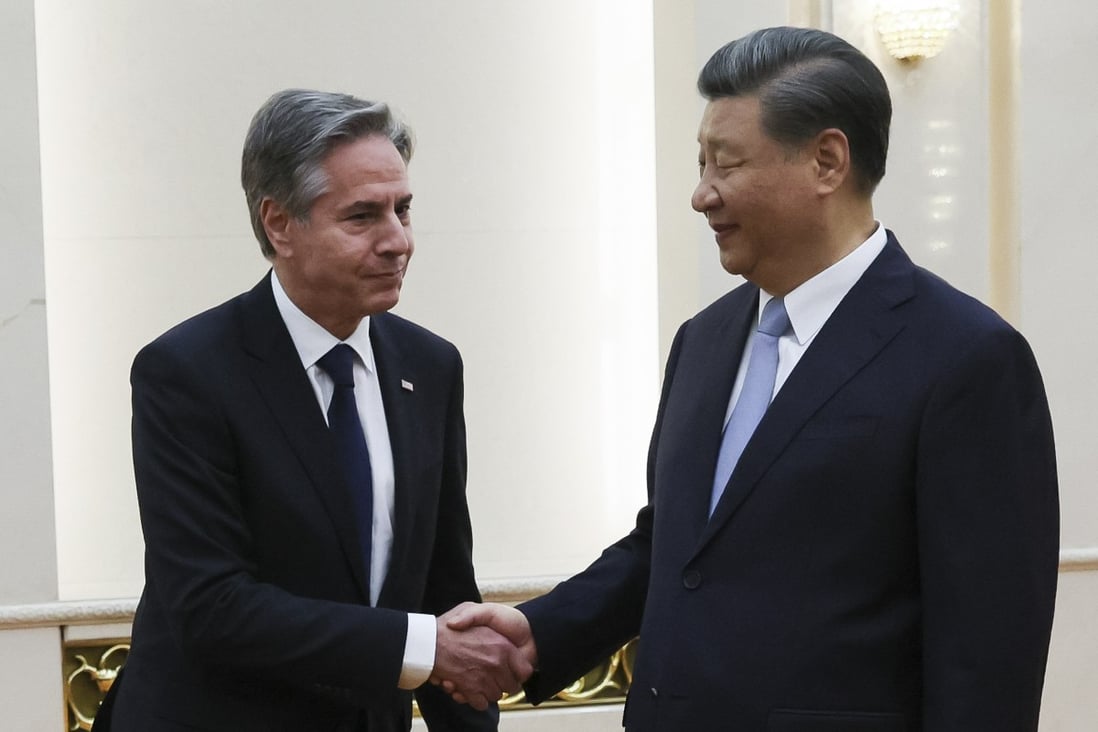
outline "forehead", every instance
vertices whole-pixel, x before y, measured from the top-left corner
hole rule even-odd
[[[372,135],[338,144],[330,150],[324,159],[323,166],[329,177],[330,187],[335,188],[387,183],[407,185],[407,167],[398,150],[388,138],[382,135]]]
[[[723,97],[712,100],[706,106],[699,126],[698,139],[699,144],[704,147],[720,147],[730,145],[740,141],[754,139],[762,134],[760,119],[760,104],[757,95],[745,96]]]

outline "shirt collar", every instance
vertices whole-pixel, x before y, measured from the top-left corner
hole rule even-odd
[[[837,262],[800,285],[784,297],[785,305],[796,340],[802,346],[811,341],[831,315],[848,292],[861,277],[884,248],[887,242],[885,228],[878,222],[873,233],[854,250]],[[759,318],[765,305],[773,296],[760,289]]]
[[[369,333],[369,316],[363,318],[355,330],[345,341],[341,341],[309,317],[295,305],[286,293],[276,274],[273,270],[271,276],[272,289],[276,305],[289,333],[304,368],[309,369],[334,346],[342,342],[351,346],[359,356],[367,371],[373,373],[375,369],[372,348]]]

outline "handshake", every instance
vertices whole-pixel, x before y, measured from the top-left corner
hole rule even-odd
[[[430,681],[440,687],[456,701],[482,711],[504,695],[516,693],[533,672],[537,662],[537,652],[529,624],[525,616],[513,607],[497,604],[481,604],[465,602],[437,619],[437,635],[435,664]]]

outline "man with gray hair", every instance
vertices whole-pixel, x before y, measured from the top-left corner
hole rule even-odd
[[[471,558],[471,525],[465,494],[466,456],[461,359],[453,344],[387,311],[396,304],[413,249],[407,164],[412,154],[411,132],[383,105],[340,94],[290,89],[274,95],[255,115],[245,140],[241,177],[255,233],[272,270],[250,291],[182,323],[143,348],[132,365],[133,455],[145,550],[146,584],[134,621],[131,652],[96,721],[95,729],[134,732],[201,729],[225,732],[405,732],[410,728],[412,692],[431,730],[496,730],[499,711],[487,701],[516,688],[531,667],[508,641],[490,628],[456,633],[437,617],[462,601],[479,600]],[[431,673],[456,674],[460,669],[469,680],[465,690],[476,709],[456,703],[425,682]]]
[[[455,629],[487,622],[525,648],[539,670],[525,685],[531,701],[543,700],[629,639],[640,634],[624,722],[630,732],[717,730],[752,732],[1036,732],[1059,560],[1057,479],[1049,410],[1037,365],[1024,338],[988,308],[916,265],[874,215],[871,194],[884,174],[892,103],[883,75],[861,52],[833,34],[814,29],[771,27],[720,48],[701,71],[697,86],[707,102],[698,133],[700,178],[691,205],[708,220],[723,268],[748,280],[683,324],[671,347],[649,454],[647,503],[633,529],[582,573],[518,608],[471,605],[452,620]]]

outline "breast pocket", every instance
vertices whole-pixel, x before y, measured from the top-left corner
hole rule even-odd
[[[906,723],[904,715],[897,713],[860,712],[852,711],[826,711],[780,709],[770,712],[766,728],[766,732],[914,732]]]

